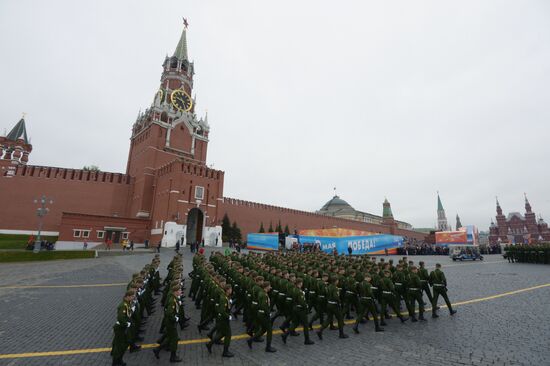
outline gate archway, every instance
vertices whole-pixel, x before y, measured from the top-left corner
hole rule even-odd
[[[202,211],[198,208],[193,208],[188,212],[186,234],[186,239],[188,244],[198,242],[200,243],[202,239],[202,234],[204,222],[204,215]]]

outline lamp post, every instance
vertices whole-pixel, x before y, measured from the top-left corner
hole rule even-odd
[[[38,231],[37,238],[34,244],[34,248],[33,252],[36,253],[40,252],[41,233],[43,224],[43,217],[49,212],[49,208],[45,207],[48,202],[50,205],[53,204],[53,200],[49,198],[49,203],[48,201],[47,196],[43,195],[42,196],[39,200],[35,199],[33,203],[40,203],[40,207],[37,210],[37,215],[39,219],[39,226]]]

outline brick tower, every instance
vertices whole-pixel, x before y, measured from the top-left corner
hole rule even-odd
[[[135,178],[134,192],[129,204],[129,213],[131,217],[151,218],[151,210],[153,205],[155,176],[157,169],[177,159],[202,166],[206,164],[208,137],[210,128],[206,116],[199,119],[195,113],[195,101],[192,97],[194,65],[189,59],[187,49],[187,27],[185,25],[173,56],[165,58],[159,88],[155,95],[152,105],[143,112],[140,111],[132,129],[131,143],[126,173]]]
[[[437,196],[437,200],[438,208],[437,206],[438,226],[438,230],[443,231],[449,231],[450,229],[449,225],[448,224],[445,212],[438,192]]]
[[[397,223],[394,218],[391,207],[390,202],[389,202],[386,197],[383,203],[383,216],[382,214],[383,219],[382,221],[383,225],[384,225],[388,226],[391,234],[395,234],[397,227]]]

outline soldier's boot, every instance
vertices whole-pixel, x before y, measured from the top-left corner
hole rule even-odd
[[[135,343],[131,344],[130,345],[129,351],[132,353],[135,352],[140,351],[142,347],[140,345],[136,345]]]
[[[383,326],[387,326],[387,324],[384,319],[385,318],[381,318],[380,325]]]
[[[348,338],[350,337],[342,331],[344,330],[342,329],[340,329],[339,332],[339,338],[343,339]]]
[[[247,340],[247,344],[250,350],[251,349],[252,349],[253,338],[251,337]]]
[[[286,344],[288,336],[289,336],[289,332],[288,331],[284,331],[282,335],[281,334],[284,345],[285,344]]]
[[[434,308],[434,311],[432,311],[432,318],[438,318],[439,317],[436,312]]]
[[[399,318],[400,318],[401,323],[404,323],[408,320],[410,319],[407,317],[400,316]]]
[[[182,361],[181,357],[180,359],[176,352],[172,351],[170,357],[170,363],[177,363],[182,362]]]
[[[316,342],[314,342],[308,337],[306,337],[304,343],[306,345],[312,345]]]
[[[264,341],[264,338],[262,336],[258,336],[253,338],[253,342],[260,343]]]
[[[271,346],[271,343],[267,343],[269,344],[266,344],[265,352],[272,353],[276,352],[277,350]]]
[[[418,320],[415,315],[412,315],[411,317],[411,321],[414,322],[418,322]]]
[[[321,339],[322,341],[323,337],[322,330],[320,330],[316,332],[317,335],[320,341]]]
[[[379,322],[375,319],[374,318],[375,324],[375,332],[383,332],[384,330],[379,324]]]
[[[210,342],[206,343],[206,347],[210,355],[212,352],[212,348],[213,344],[214,344],[212,340]]]
[[[234,357],[234,354],[233,353],[229,351],[229,346],[224,346],[224,350],[222,356],[223,357],[229,358]]]
[[[294,330],[290,330],[289,334],[291,334],[289,335],[295,337],[300,335],[300,333],[299,333]]]
[[[357,321],[353,327],[353,330],[355,334],[359,334],[360,333],[358,329],[358,324]]]
[[[153,352],[156,359],[160,359],[160,352],[161,348],[160,344],[157,348],[153,349]]]
[[[339,329],[335,326],[333,322],[331,322],[330,325],[329,329],[332,330],[336,330]]]
[[[457,311],[451,308],[450,310],[450,314],[451,316],[457,313]]]

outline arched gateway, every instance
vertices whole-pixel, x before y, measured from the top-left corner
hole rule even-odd
[[[186,238],[188,244],[197,242],[201,242],[202,238],[204,222],[204,215],[201,209],[197,208],[192,208],[188,213],[187,221]]]

